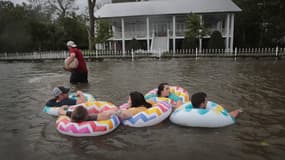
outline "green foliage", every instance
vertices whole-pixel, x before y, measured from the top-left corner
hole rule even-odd
[[[31,38],[26,29],[27,27],[27,22],[32,18],[28,16],[31,15],[29,11],[25,10],[30,6],[25,6],[23,7],[18,5],[16,6],[12,3],[8,1],[1,1],[0,4],[0,47],[0,52],[13,51],[13,52],[18,51],[18,49],[22,51],[28,51],[29,47],[32,45]]]
[[[103,20],[97,20],[96,31],[95,42],[98,43],[103,43],[107,41],[108,39],[112,37],[111,27],[111,23],[110,25],[107,21]]]
[[[218,31],[214,31],[211,35],[211,39],[210,37],[208,48],[213,49],[224,49],[225,47],[225,43],[223,38],[220,32]]]
[[[65,17],[67,18],[63,18],[59,19],[58,23],[59,23],[58,25],[63,27],[64,35],[64,41],[72,40],[76,42],[79,46],[84,48],[88,46],[88,35],[87,28],[84,23],[83,19],[80,17],[71,17],[73,18]]]
[[[65,46],[67,40],[73,40],[81,47],[86,48],[88,45],[88,35],[86,27],[85,22],[82,17],[78,16],[68,17],[63,17],[56,19],[51,19],[49,13],[42,12],[42,9],[39,7],[33,7],[29,5],[24,4],[15,6],[14,4],[8,1],[0,1],[0,53],[7,52],[16,52],[33,51],[40,50],[38,51],[53,50],[61,50],[66,49],[66,44]]]
[[[285,36],[285,11],[284,13],[285,7],[285,0],[262,0],[264,1],[256,0],[232,0],[242,9],[241,13],[237,14],[235,24],[235,40],[236,44],[240,47],[275,47],[276,45],[281,46],[285,46],[284,40],[282,40]]]
[[[183,44],[183,48],[194,48],[198,47],[198,44],[196,39],[204,36],[205,34],[206,36],[206,30],[204,26],[200,23],[200,19],[198,15],[195,14],[191,14],[187,16],[186,22],[186,26],[185,39]]]
[[[186,38],[183,40],[182,47],[184,49],[193,49],[198,47],[198,40],[194,38]]]
[[[24,3],[16,5],[9,1],[0,1],[0,53],[7,52],[17,52],[41,50],[61,50],[66,49],[65,44],[67,40],[74,40],[82,49],[87,48],[88,45],[92,46],[93,42],[88,44],[88,34],[85,20],[80,16],[75,15],[73,12],[74,7],[72,4],[74,0],[70,1],[64,0],[57,1],[53,0],[53,4],[61,2],[65,5],[58,9],[60,10],[52,9],[46,5],[47,0],[27,0],[35,2],[31,6]],[[277,45],[280,47],[285,47],[285,43],[284,39],[285,35],[285,0],[232,0],[242,9],[241,13],[236,14],[235,23],[235,46],[242,47],[274,47]],[[208,33],[200,23],[199,16],[192,14],[187,17],[185,38],[182,48],[194,48],[198,47],[198,38]],[[100,43],[105,41],[112,36],[110,30],[110,25],[103,22],[98,21],[96,41]],[[133,0],[116,0],[116,2],[131,1]],[[212,42],[218,43],[218,40],[210,40],[210,46]],[[134,49],[139,48],[134,45],[129,45]],[[89,32],[93,28],[90,24]],[[215,46],[221,47],[217,43]],[[89,21],[94,22],[92,21],[89,16]],[[55,15],[63,15],[61,16],[53,16]],[[212,35],[212,39],[216,36]],[[130,44],[134,43],[131,40]],[[90,13],[95,13],[91,11]]]

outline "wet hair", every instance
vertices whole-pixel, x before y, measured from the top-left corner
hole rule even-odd
[[[161,95],[162,90],[163,91],[165,85],[170,85],[167,83],[160,83],[158,87],[157,94],[158,97],[162,96]]]
[[[205,98],[207,97],[207,94],[203,92],[198,92],[194,94],[191,96],[191,101],[193,108],[199,108],[201,104],[201,103],[205,102]]]
[[[143,105],[144,106],[147,108],[153,107],[152,106],[150,103],[146,102],[146,101],[143,94],[139,92],[135,91],[130,93],[131,103],[131,107],[138,107]]]
[[[80,122],[86,120],[88,116],[88,112],[87,109],[82,106],[77,106],[74,110],[71,115],[71,118],[72,122]]]

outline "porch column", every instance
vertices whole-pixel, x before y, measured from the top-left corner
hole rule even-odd
[[[125,55],[125,29],[124,26],[125,28],[124,23],[124,18],[121,18],[122,34],[122,52],[124,57]]]
[[[234,14],[231,14],[231,35],[230,48],[230,52],[233,53],[233,44],[234,40],[233,42],[234,38],[234,17],[235,19]]]
[[[199,51],[201,54],[202,50],[202,38],[204,38],[200,35],[199,38]],[[202,15],[198,16],[200,17],[200,24],[202,27],[203,23],[203,19]],[[202,32],[200,28],[199,33],[202,34],[200,33]]]
[[[173,21],[173,36],[172,34],[173,42],[173,53],[175,53],[176,49],[176,18],[174,15],[172,19]]]
[[[114,25],[112,25],[112,29],[113,41],[112,39],[113,44],[115,44],[115,40],[113,39],[117,38],[115,36],[116,30]],[[114,48],[111,49],[115,50],[117,50],[113,47],[115,46],[111,46]]]
[[[229,36],[230,32],[229,34],[230,30],[230,14],[227,14],[226,21],[226,49],[225,47],[226,51],[227,53],[229,50]]]
[[[147,51],[150,52],[150,42],[149,44],[150,37],[149,24],[149,18],[147,15],[146,19],[146,23],[147,35]]]

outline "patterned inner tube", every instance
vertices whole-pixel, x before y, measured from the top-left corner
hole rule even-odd
[[[168,98],[161,97],[157,97],[157,88],[150,91],[146,94],[145,93],[145,98],[146,100],[150,100],[154,102],[162,101],[166,101],[170,103],[172,105],[176,105],[176,104],[178,100],[182,100],[182,102],[183,104],[189,102],[189,95],[188,91],[178,86],[170,86],[170,94]]]
[[[78,137],[87,136],[97,136],[104,135],[111,132],[116,129],[119,125],[120,121],[118,117],[114,115],[112,115],[110,119],[106,120],[98,121],[85,121],[77,123],[75,122],[71,122],[70,118],[66,116],[61,116],[57,119],[56,123],[56,127],[58,131],[62,134],[72,136]],[[111,103],[103,101],[91,101],[93,102],[88,102],[81,104],[83,106],[87,109],[89,114],[94,113],[98,113],[112,109],[117,108],[116,106]],[[70,110],[71,110],[80,105],[76,105],[71,107]]]
[[[162,101],[155,104],[150,108],[149,108],[145,111],[140,112],[133,116],[129,119],[125,120],[122,121],[123,124],[132,127],[143,127],[152,126],[157,124],[161,122],[167,118],[170,114],[172,110],[172,109],[171,105],[167,102]],[[127,103],[122,105],[119,107],[122,109],[126,108]]]

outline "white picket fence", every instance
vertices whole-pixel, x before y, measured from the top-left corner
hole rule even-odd
[[[277,48],[235,48],[233,52],[230,52],[224,49],[204,49],[200,50],[196,48],[197,49],[183,49],[174,51],[164,52],[157,51],[155,52],[149,52],[145,50],[133,50],[124,52],[117,50],[118,51],[112,50],[101,50],[93,51],[83,50],[84,57],[87,59],[106,58],[142,58],[153,57],[157,58],[170,57],[278,57],[285,56],[285,48],[275,47]],[[17,53],[0,53],[0,60],[4,61],[15,60],[15,61],[20,60],[24,61],[37,60],[50,60],[63,59],[68,56],[68,51],[50,51],[48,52],[39,52]]]

